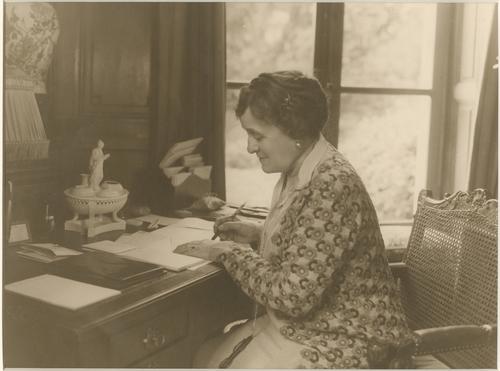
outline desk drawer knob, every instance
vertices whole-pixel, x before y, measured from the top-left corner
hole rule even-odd
[[[148,328],[145,336],[142,340],[142,342],[146,348],[156,348],[160,347],[164,345],[166,341],[166,337],[157,329],[153,328]]]

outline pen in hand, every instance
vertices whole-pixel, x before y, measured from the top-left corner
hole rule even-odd
[[[234,219],[242,210],[246,204],[246,202],[244,202],[228,219]],[[220,232],[218,229],[211,239],[212,240],[214,240],[219,236]]]

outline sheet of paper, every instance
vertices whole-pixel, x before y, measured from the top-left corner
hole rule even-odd
[[[178,218],[174,218],[162,216],[154,214],[150,214],[148,215],[142,216],[135,218],[146,222],[153,223],[154,223],[158,221],[158,224],[163,225],[168,225],[176,223],[180,221],[182,219]]]
[[[181,172],[176,174],[171,177],[171,182],[174,187],[177,187],[185,182],[187,178],[188,178],[192,175],[191,174],[190,172]]]
[[[204,162],[202,156],[199,154],[191,154],[183,157],[183,164],[185,167],[189,167],[204,166]]]
[[[180,227],[183,227],[196,229],[200,229],[209,231],[213,231],[214,222],[212,221],[208,221],[200,218],[192,217],[189,217],[181,219],[172,226]]]
[[[137,248],[136,246],[128,244],[118,242],[114,241],[102,240],[104,241],[100,241],[83,245],[83,247],[89,248],[93,250],[97,250],[105,252],[117,254]]]
[[[172,252],[177,246],[191,241],[209,239],[213,236],[213,222],[204,220],[199,218],[186,218],[182,219],[161,217],[154,215],[149,215],[145,217],[141,217],[141,220],[152,222],[159,220],[159,224],[170,224],[164,227],[151,232],[139,231],[132,234],[125,234],[119,237],[115,242],[109,241],[102,241],[85,245],[85,247],[117,254],[121,256],[141,261],[157,264],[165,267],[171,270],[178,271],[204,263],[206,262],[202,259],[196,258],[174,253]]]
[[[9,242],[13,243],[15,242],[26,241],[30,239],[29,231],[27,226],[28,225],[23,223],[21,224],[15,224],[11,225],[9,240]]]
[[[192,169],[193,174],[197,175],[198,176],[203,179],[210,179],[211,169],[212,171],[212,166],[207,165],[209,166],[204,166],[196,167]]]
[[[130,245],[139,248],[150,246],[152,246],[159,242],[162,243],[162,242],[170,244],[169,240],[165,240],[167,238],[164,236],[152,233],[152,232],[139,231],[132,234],[125,234],[119,237],[116,241],[121,244]],[[165,241],[160,241],[164,239]]]
[[[184,169],[184,166],[175,166],[177,167],[172,167],[162,168],[163,173],[164,173],[167,178],[170,178],[176,174],[180,172]]]
[[[73,310],[76,310],[120,294],[120,291],[89,284],[76,281],[48,274],[39,276],[12,283],[5,286],[5,290],[65,308]]]
[[[180,271],[185,269],[206,262],[202,259],[173,253],[174,249],[181,244],[196,240],[210,239],[213,234],[212,230],[208,230],[184,227],[174,224],[149,233],[145,232],[138,232],[129,236],[121,236],[119,240],[125,238],[127,242],[139,246],[135,249],[120,253],[120,255],[129,258],[160,265],[174,271]]]
[[[213,235],[213,231],[209,230],[190,228],[180,227],[175,225],[171,225],[164,228],[159,229],[150,233],[159,236],[163,236],[163,238],[169,238],[172,251],[178,246],[185,243],[193,241],[200,240],[210,239]]]
[[[178,254],[172,252],[170,246],[158,244],[154,246],[149,246],[128,251],[119,255],[128,258],[159,265],[166,267],[168,269],[175,271],[180,271],[192,266],[202,263],[205,260]]]

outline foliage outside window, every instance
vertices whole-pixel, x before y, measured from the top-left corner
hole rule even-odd
[[[412,217],[419,137],[429,123],[431,101],[429,96],[432,80],[435,16],[435,4],[377,4],[354,3],[345,5],[343,35],[339,35],[343,44],[343,56],[341,64],[341,95],[338,149],[351,161],[363,180],[375,204],[380,220],[408,219]],[[269,3],[263,4],[227,3],[227,76],[228,80],[226,126],[226,185],[228,201],[248,200],[252,204],[269,206],[273,186],[279,176],[263,174],[257,160],[246,152],[246,136],[233,112],[236,102],[239,83],[246,82],[260,72],[289,69],[297,69],[312,75],[315,33],[324,31],[315,29],[316,5],[311,3]]]

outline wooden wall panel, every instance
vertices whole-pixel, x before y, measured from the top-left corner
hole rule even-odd
[[[50,166],[58,185],[52,189],[59,197],[60,210],[64,209],[63,190],[79,182],[79,173],[87,172],[89,154],[99,138],[105,142],[104,152],[112,155],[104,164],[105,178],[119,181],[129,190],[138,189],[135,199],[150,206],[171,204],[172,188],[157,166],[159,160],[174,142],[204,135],[205,140],[200,149],[207,163],[213,165],[214,190],[223,196],[223,172],[224,66],[224,21],[223,4],[170,3],[100,3],[64,2],[53,4],[59,19],[60,33],[47,83],[47,124],[51,148]]]
[[[84,114],[100,114],[109,113],[125,115],[135,114],[149,116],[149,95],[151,63],[151,39],[152,9],[151,5],[138,3],[90,3],[85,5],[82,50],[82,75],[83,83],[82,106]]]
[[[89,154],[99,138],[105,142],[104,151],[112,156],[105,164],[105,179],[115,179],[129,189],[135,181],[134,176],[149,165],[151,121],[151,99],[152,61],[156,3],[55,3],[61,29],[49,80],[50,124],[53,128],[52,132],[53,161],[63,174],[61,181],[64,188],[73,185],[81,172],[87,172]]]

